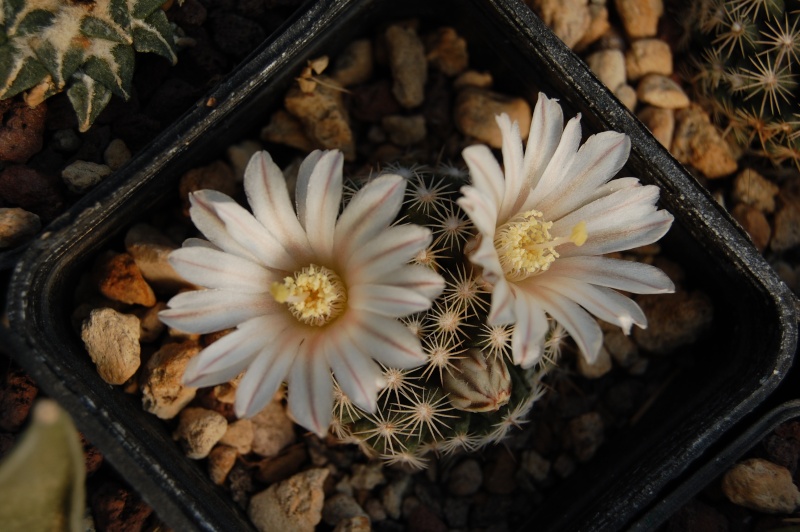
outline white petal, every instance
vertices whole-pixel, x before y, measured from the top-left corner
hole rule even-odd
[[[298,219],[289,197],[286,181],[281,170],[272,160],[268,152],[262,151],[253,155],[245,170],[244,179],[244,186],[248,202],[257,220],[269,230],[290,251],[292,256],[299,260],[311,256],[311,250],[305,232]]]
[[[289,412],[298,424],[313,432],[323,439],[326,435],[332,419],[333,393],[333,384],[327,360],[319,345],[313,342],[308,346],[308,342],[300,348],[289,373],[289,383],[288,402]]]
[[[198,247],[212,249],[220,251],[222,250],[219,247],[208,241],[204,239],[191,237],[184,240],[181,246],[185,248],[192,247]]]
[[[594,363],[602,346],[603,334],[595,319],[578,305],[565,297],[549,289],[545,286],[538,285],[534,288],[526,287],[525,290],[536,299],[546,312],[565,328],[576,343],[588,363]]]
[[[581,147],[570,165],[561,187],[552,191],[537,203],[537,209],[547,214],[548,219],[557,219],[584,203],[584,198],[592,194],[595,189],[609,181],[620,170],[627,160],[630,150],[630,140],[626,134],[610,131],[606,131],[591,136]]]
[[[348,295],[348,305],[353,309],[375,313],[388,317],[398,318],[427,310],[431,304],[430,299],[412,290],[389,285],[373,284],[358,284],[349,288]]]
[[[170,308],[159,313],[159,319],[170,327],[189,333],[204,334],[230,328],[256,316],[275,312],[279,308],[277,303],[271,297],[256,293],[240,293],[221,290],[199,290],[179,294],[173,297],[168,303]]]
[[[576,210],[597,200],[610,195],[621,190],[633,188],[641,186],[639,179],[634,177],[623,177],[614,179],[603,185],[595,189],[588,195],[584,197],[582,203],[575,208]],[[555,218],[547,218],[551,220]]]
[[[306,217],[306,197],[313,172],[321,158],[329,152],[317,149],[307,155],[300,165],[297,175],[295,189],[296,195],[295,199],[298,219],[304,225]],[[297,196],[303,196],[301,200]]]
[[[535,188],[559,144],[564,127],[563,118],[563,110],[556,99],[549,99],[545,94],[540,92],[535,106],[523,160],[524,172],[529,189]],[[512,209],[513,213],[519,212],[522,204],[528,196],[517,199]]]
[[[589,283],[634,293],[643,294],[670,293],[675,291],[674,284],[664,272],[653,266],[639,262],[592,256],[561,257],[553,263],[546,275],[554,275],[584,280]]]
[[[589,235],[634,225],[636,223],[656,211],[655,203],[659,196],[659,189],[655,186],[638,186],[620,190],[586,205],[560,219],[554,219],[554,223],[551,229],[551,234],[569,234],[573,226],[582,221],[586,223],[586,230]]]
[[[575,158],[581,139],[580,114],[568,122],[561,136],[558,146],[549,161],[539,181],[529,194],[522,209],[523,212],[537,207],[540,201],[554,190],[560,189],[566,185],[565,179],[568,174],[570,166]]]
[[[402,205],[406,182],[401,176],[388,174],[381,176],[365,185],[351,200],[338,219],[334,234],[335,255],[342,260],[346,260],[354,251],[359,249],[392,223],[396,217]]]
[[[503,276],[503,272],[496,249],[493,242],[493,238],[482,237],[477,248],[470,254],[469,259],[475,264],[483,268],[483,278],[492,285],[498,283]]]
[[[235,203],[217,204],[216,211],[231,236],[235,240],[256,257],[260,263],[270,268],[291,272],[298,268],[298,258],[291,255],[291,251],[285,248],[282,242],[255,219],[247,210]]]
[[[384,384],[381,368],[366,354],[359,350],[349,337],[345,334],[340,334],[333,338],[329,334],[326,338],[326,347],[327,359],[342,390],[354,404],[365,411],[373,413],[377,406],[377,394]]]
[[[544,340],[549,328],[548,320],[544,311],[538,304],[534,298],[522,291],[516,292],[515,309],[516,320],[512,337],[512,354],[514,363],[526,369],[534,365],[540,360],[543,353]]]
[[[407,265],[387,274],[382,278],[382,282],[390,285],[409,289],[417,292],[432,301],[441,294],[445,286],[445,282],[442,276],[429,268],[421,265]]]
[[[349,259],[344,272],[346,276],[345,282],[349,285],[361,283],[379,282],[385,274],[395,270],[406,263],[420,251],[429,245],[431,241],[431,232],[428,228],[407,224],[388,228],[361,248],[355,251]]]
[[[411,332],[397,320],[360,311],[354,318],[354,323],[348,330],[352,341],[362,352],[367,353],[373,358],[388,367],[407,369],[418,367],[426,362],[419,338]]]
[[[480,144],[469,146],[462,151],[462,157],[467,165],[471,179],[473,185],[495,205],[499,206],[503,198],[505,186],[503,172],[499,164],[489,148],[485,145]]]
[[[278,341],[273,342],[256,355],[237,387],[234,408],[237,417],[246,418],[254,416],[266,407],[273,398],[280,385],[285,379],[296,357],[303,338],[288,331],[278,337]]]
[[[500,279],[495,283],[492,291],[490,312],[487,318],[487,323],[492,326],[511,324],[515,323],[516,317],[514,312],[515,308],[515,298],[511,286],[504,277],[500,277]]]
[[[276,276],[258,264],[232,254],[203,247],[190,247],[173,250],[169,255],[168,262],[185,280],[203,287],[249,293],[263,293],[267,292],[272,282],[277,280]]]
[[[185,385],[195,387],[204,387],[228,382],[244,371],[258,353],[272,341],[272,335],[276,325],[280,326],[286,322],[285,317],[272,315],[268,317],[260,316],[243,323],[234,331],[214,342],[189,361],[182,379]]]
[[[488,200],[489,198],[474,187],[468,186],[464,186],[460,188],[462,196],[456,200],[457,204],[462,208],[472,221],[480,233],[489,239],[493,238],[496,229],[498,217],[497,209],[496,205]]]
[[[189,210],[190,216],[194,224],[210,242],[219,248],[229,253],[255,261],[253,254],[233,239],[225,227],[224,223],[216,213],[216,203],[236,202],[228,196],[219,192],[211,190],[201,190],[189,194],[189,198],[191,206]]]
[[[666,211],[660,210],[627,227],[613,231],[605,231],[593,234],[589,232],[589,237],[583,246],[577,247],[570,243],[559,246],[558,251],[562,257],[567,257],[583,255],[601,255],[633,248],[649,244],[659,240],[671,227],[674,217]]]
[[[608,288],[594,286],[584,282],[573,279],[563,278],[548,275],[540,281],[549,288],[572,300],[597,317],[609,323],[615,324],[622,328],[625,334],[629,334],[633,324],[645,329],[647,325],[647,319],[639,306],[632,300]]]
[[[308,178],[304,180],[304,175],[299,175],[296,192],[296,201],[298,208],[298,218],[305,229],[309,243],[315,254],[323,264],[328,264],[333,258],[333,239],[335,227],[342,195],[342,179],[343,157],[342,153],[336,149],[323,154],[315,164],[311,173]]]
[[[507,114],[503,113],[495,118],[501,131],[503,164],[505,180],[505,185],[502,190],[501,202],[499,203],[498,214],[499,219],[505,220],[517,212],[512,210],[523,191],[526,196],[529,191],[527,177],[524,173],[523,162],[522,142],[518,124],[516,121],[512,124]]]

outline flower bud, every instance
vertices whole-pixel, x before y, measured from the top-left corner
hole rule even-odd
[[[452,405],[457,409],[472,412],[490,412],[495,411],[508,402],[511,394],[511,380],[508,370],[502,357],[487,357],[481,350],[472,348],[468,350],[463,357],[452,362],[454,369],[443,376],[443,386]]]

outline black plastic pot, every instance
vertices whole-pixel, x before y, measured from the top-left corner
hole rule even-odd
[[[694,363],[682,371],[638,424],[627,429],[545,499],[529,523],[539,529],[615,529],[629,522],[733,424],[767,397],[787,372],[797,343],[793,298],[724,210],[692,179],[568,49],[521,2],[510,0],[456,0],[395,2],[388,0],[327,0],[311,3],[295,25],[269,42],[256,57],[213,93],[217,107],[200,106],[184,117],[118,174],[63,215],[32,245],[15,269],[9,299],[9,323],[19,345],[13,355],[47,392],[71,411],[77,425],[169,524],[179,530],[200,529],[241,530],[250,527],[241,511],[222,491],[214,487],[197,464],[185,459],[160,421],[142,410],[137,400],[102,382],[69,324],[72,286],[95,252],[175,189],[180,174],[220,156],[226,146],[262,126],[308,59],[325,54],[334,56],[349,40],[372,32],[380,24],[413,16],[434,24],[453,26],[469,43],[473,65],[492,71],[497,86],[533,100],[539,89],[561,100],[567,117],[582,112],[584,131],[615,130],[629,134],[633,145],[627,172],[662,188],[662,205],[675,215],[676,222],[663,245],[668,256],[681,263],[696,283],[714,299],[715,324],[699,343],[684,350]]]

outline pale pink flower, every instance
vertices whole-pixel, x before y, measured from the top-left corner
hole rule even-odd
[[[406,181],[398,175],[382,175],[359,190],[341,214],[343,155],[338,151],[314,151],[300,166],[296,189],[296,212],[292,205],[283,174],[265,151],[255,154],[245,170],[244,187],[253,214],[222,193],[205,189],[191,194],[190,216],[208,240],[190,239],[170,255],[170,263],[188,281],[208,288],[176,295],[159,317],[167,324],[182,331],[203,334],[235,327],[234,331],[214,342],[189,362],[183,383],[197,387],[225,383],[245,371],[236,391],[235,412],[240,418],[255,415],[270,401],[284,379],[288,381],[288,407],[296,422],[322,436],[331,422],[334,393],[331,370],[342,390],[356,406],[374,413],[378,391],[384,383],[382,366],[406,369],[426,363],[420,340],[395,318],[426,310],[444,287],[444,279],[427,268],[407,263],[431,242],[431,230],[415,225],[392,225],[401,207]]]
[[[492,287],[491,309],[487,321],[489,325],[515,324],[512,339],[513,362],[528,368],[540,359],[548,327],[547,314],[564,326],[588,361],[595,361],[602,344],[602,331],[592,315],[630,332],[631,326],[647,327],[646,317],[635,302],[615,290],[637,293],[662,293],[674,291],[674,285],[662,271],[646,264],[609,258],[601,255],[649,244],[663,236],[670,227],[674,217],[655,206],[660,190],[655,186],[642,186],[637,178],[627,177],[610,181],[626,162],[631,147],[628,136],[613,131],[593,135],[581,146],[580,115],[565,123],[558,102],[540,94],[535,109],[524,154],[518,126],[504,114],[496,118],[502,134],[503,169],[486,145],[469,146],[462,154],[470,170],[472,185],[462,187],[458,203],[477,227],[478,237],[468,258],[483,269],[483,277]]]

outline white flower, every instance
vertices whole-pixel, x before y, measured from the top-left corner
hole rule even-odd
[[[179,294],[159,316],[165,323],[179,330],[201,334],[236,327],[234,331],[207,347],[187,365],[183,383],[197,387],[227,382],[246,370],[236,392],[235,411],[240,418],[255,415],[270,401],[283,380],[289,380],[288,410],[299,424],[324,436],[331,421],[334,392],[330,370],[354,404],[369,412],[375,412],[377,393],[384,383],[379,362],[390,368],[413,368],[426,362],[420,342],[397,318],[428,309],[432,301],[444,288],[443,278],[423,266],[408,265],[408,261],[431,242],[431,230],[415,225],[391,225],[401,208],[406,181],[398,175],[383,175],[364,186],[340,214],[343,157],[339,151],[315,151],[306,158],[299,170],[296,191],[297,213],[292,206],[283,174],[265,151],[255,154],[245,170],[244,187],[253,214],[219,191],[204,190],[191,194],[190,216],[208,240],[190,239],[170,255],[170,264],[187,280],[208,289]]]
[[[602,330],[590,314],[621,327],[628,334],[633,324],[646,328],[646,318],[636,303],[615,290],[637,293],[663,293],[675,290],[672,281],[658,268],[639,263],[607,258],[600,255],[652,243],[668,232],[674,217],[655,206],[660,190],[655,186],[642,186],[635,177],[610,180],[626,162],[631,144],[626,134],[605,132],[590,136],[580,149],[581,133],[578,115],[564,126],[561,106],[541,93],[536,104],[524,155],[518,126],[504,114],[496,118],[502,133],[503,170],[487,146],[477,145],[466,148],[462,154],[470,170],[473,185],[462,187],[458,203],[478,228],[478,239],[468,257],[483,269],[483,278],[493,287],[488,325],[515,324],[512,340],[513,361],[527,368],[539,361],[548,328],[546,313],[564,326],[589,362],[595,361],[602,344]]]

